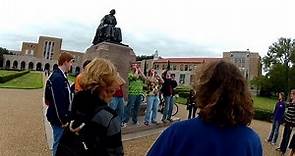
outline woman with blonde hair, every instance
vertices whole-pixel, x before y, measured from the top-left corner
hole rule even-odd
[[[248,89],[248,85],[238,68],[231,63],[226,62],[222,60],[203,65],[203,69],[199,74],[198,72],[199,77],[195,83],[194,89],[196,90],[197,102],[200,110],[199,115],[197,118],[176,123],[164,131],[151,148],[147,155],[150,156],[179,156],[177,155],[188,156],[194,155],[203,156],[217,156],[221,155],[230,156],[262,156],[262,146],[258,135],[249,126],[254,114],[252,101],[250,93]]]
[[[125,82],[120,76],[112,63],[108,60],[100,58],[96,58],[90,62],[82,73],[80,83],[82,90],[78,92],[74,97],[72,108],[72,119],[68,129],[63,137],[59,146],[57,154],[62,156],[73,155],[93,156],[96,155],[123,155],[123,149],[121,135],[120,119],[116,112],[107,105],[112,99],[114,92]]]

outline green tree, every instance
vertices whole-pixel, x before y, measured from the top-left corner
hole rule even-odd
[[[295,61],[295,40],[293,40],[289,38],[281,38],[276,42],[275,42],[270,46],[266,56],[263,59],[264,70],[268,72],[268,77],[271,81],[273,85],[272,89],[274,91],[281,88],[283,85],[283,89],[286,93],[288,92],[290,88],[289,81],[290,81],[289,74],[290,69],[294,63]]]
[[[3,66],[3,64],[4,56],[2,55],[6,54],[10,54],[10,52],[5,48],[0,47],[0,68],[4,67]]]

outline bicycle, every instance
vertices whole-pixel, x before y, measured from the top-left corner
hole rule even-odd
[[[165,103],[164,99],[162,95],[159,96],[160,101],[158,109],[158,113],[159,111],[162,115],[164,113],[164,109]],[[173,107],[172,114],[170,115],[175,116],[178,112],[178,104],[177,106],[176,102],[174,102]],[[173,100],[177,100],[175,99],[179,96],[177,95],[172,97],[172,98],[176,98]]]

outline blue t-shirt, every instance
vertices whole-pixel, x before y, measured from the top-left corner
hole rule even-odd
[[[210,123],[206,123],[200,118],[196,118],[184,121],[173,124],[173,125],[165,130],[160,136],[147,154],[149,156],[262,156],[262,148],[260,140],[258,135],[250,128],[246,126],[239,126],[227,128],[222,128]]]

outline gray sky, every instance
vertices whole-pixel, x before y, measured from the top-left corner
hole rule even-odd
[[[70,1],[66,0],[0,0],[0,46],[14,50],[20,50],[22,41],[37,42],[38,36],[43,35],[58,37],[63,38],[62,49],[69,50],[74,50],[83,52],[90,46],[97,27],[101,19],[104,15],[108,14],[111,9],[116,9],[117,26],[121,28],[123,37],[123,43],[128,45],[135,50],[136,55],[150,55],[157,49],[160,55],[166,57],[222,57],[222,52],[226,51],[243,50],[250,49],[250,51],[259,52],[261,56],[265,55],[270,45],[280,37],[287,37],[294,38],[295,34],[295,24],[294,20],[295,10],[295,1],[289,0],[181,0],[130,0],[126,1],[120,0],[110,0],[106,1],[96,0],[74,0]]]

